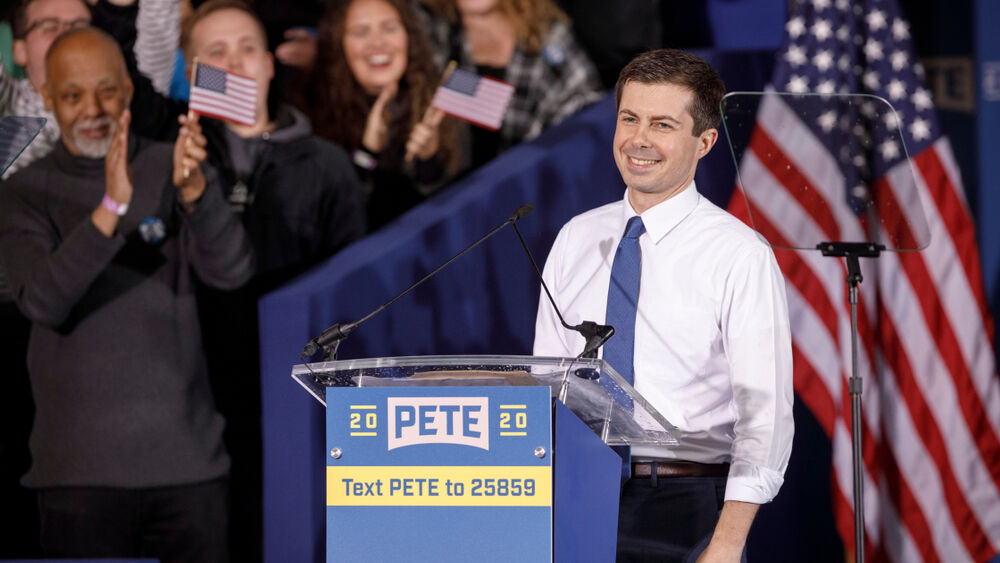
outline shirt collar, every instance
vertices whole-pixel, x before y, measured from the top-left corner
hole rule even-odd
[[[641,215],[645,229],[653,243],[657,243],[694,210],[701,198],[697,191],[694,180],[682,190],[668,199],[645,211]],[[628,200],[628,193],[626,189],[623,208],[622,229],[630,218],[637,215]]]

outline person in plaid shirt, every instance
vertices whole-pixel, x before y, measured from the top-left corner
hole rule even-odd
[[[456,61],[461,68],[513,84],[516,90],[497,134],[478,129],[473,132],[473,162],[478,165],[516,144],[534,138],[548,127],[558,123],[600,97],[600,81],[595,67],[573,35],[566,16],[551,0],[422,0],[421,11],[438,63],[443,66],[450,60]]]

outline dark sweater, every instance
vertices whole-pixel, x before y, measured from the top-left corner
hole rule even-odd
[[[133,140],[129,156],[135,188],[130,207],[112,239],[101,235],[89,218],[105,192],[104,160],[72,156],[61,143],[51,154],[13,176],[0,187],[0,258],[7,269],[16,303],[33,324],[27,360],[37,409],[31,439],[32,466],[22,482],[28,487],[83,486],[148,487],[194,483],[225,475],[230,462],[221,443],[223,421],[215,409],[207,378],[194,295],[194,276],[214,287],[233,288],[245,283],[252,273],[252,252],[243,230],[216,189],[209,188],[191,213],[180,210],[171,178],[173,145]],[[138,230],[139,223],[149,217],[158,217],[166,227],[166,238],[158,244],[146,243]]]

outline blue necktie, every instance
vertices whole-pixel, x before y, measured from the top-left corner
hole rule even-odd
[[[608,293],[605,323],[614,327],[616,334],[604,345],[603,358],[629,383],[634,385],[634,341],[640,278],[641,255],[638,238],[645,229],[640,217],[636,216],[629,219],[622,239],[618,246],[613,263]],[[622,484],[631,476],[630,449],[627,445],[612,448],[623,458]],[[630,398],[620,395],[615,397],[622,406],[631,412],[633,406]]]
[[[615,330],[614,336],[605,344],[603,357],[630,384],[634,384],[634,373],[633,364],[635,327],[639,292],[641,256],[638,238],[645,230],[641,218],[636,216],[629,219],[622,239],[617,248],[612,268],[608,293],[605,324],[613,326]],[[623,406],[631,408],[631,401]]]

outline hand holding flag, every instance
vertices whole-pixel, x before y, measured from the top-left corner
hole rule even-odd
[[[411,162],[416,158],[427,160],[431,158],[437,153],[439,146],[439,127],[446,114],[432,105],[425,112],[422,120],[412,130],[406,145],[405,162]]]

